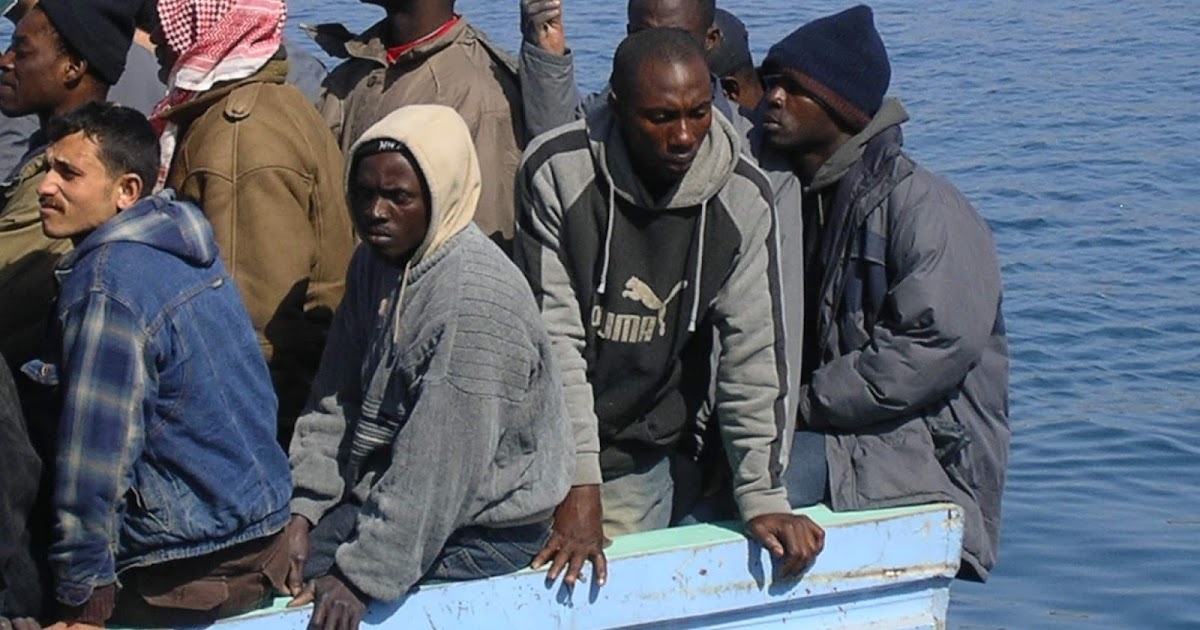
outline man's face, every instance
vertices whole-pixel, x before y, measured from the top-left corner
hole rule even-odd
[[[43,11],[35,10],[25,15],[15,29],[9,49],[0,58],[0,111],[10,117],[18,117],[33,113],[52,111],[63,99],[65,78],[73,62],[62,48],[58,35]]]
[[[350,205],[352,215],[361,238],[380,256],[392,262],[400,263],[413,253],[425,239],[430,224],[430,210],[425,182],[406,156],[399,152],[384,152],[361,158],[355,168],[351,183]]]
[[[51,238],[81,238],[97,228],[137,200],[140,195],[141,188],[139,179],[136,192],[130,193],[120,180],[137,177],[132,175],[113,177],[100,159],[100,146],[81,131],[60,139],[47,149],[46,157],[49,169],[38,189],[41,219],[44,233]]]
[[[648,183],[668,184],[680,181],[691,167],[712,123],[712,90],[707,66],[702,59],[696,58],[688,62],[679,63],[651,61],[643,65],[630,93],[617,101],[616,108],[623,135],[633,161]]]
[[[777,149],[789,152],[824,146],[835,141],[840,132],[838,125],[819,102],[809,95],[801,86],[797,71],[790,69],[783,69],[765,76],[767,89],[760,106],[762,117],[762,126],[767,143]]]
[[[694,0],[631,0],[628,6],[628,15],[627,34],[631,35],[640,31],[655,28],[678,28],[689,32],[709,51],[719,43],[720,33],[712,24],[704,22]]]

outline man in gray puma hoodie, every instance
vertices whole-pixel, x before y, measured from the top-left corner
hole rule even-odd
[[[785,559],[783,573],[799,572],[820,549],[821,530],[805,518],[792,516],[780,478],[787,439],[793,425],[784,405],[787,380],[776,234],[769,183],[740,151],[737,129],[715,109],[703,49],[685,30],[651,29],[629,36],[616,51],[610,100],[583,119],[540,137],[527,151],[517,181],[519,216],[516,261],[529,278],[563,369],[568,411],[576,430],[576,470],[571,493],[557,511],[553,538],[536,563],[555,557],[554,578],[569,555],[568,583],[579,572],[579,553],[590,557],[602,582],[601,514],[607,536],[668,526],[671,512],[670,461],[686,426],[706,399],[715,376],[716,414],[732,473],[734,498],[753,535]],[[709,361],[715,329],[721,348],[715,374]]]
[[[828,463],[828,498],[834,510],[856,510],[944,501],[960,504],[966,517],[961,577],[984,580],[997,557],[1001,501],[1010,440],[1008,418],[1008,355],[998,257],[988,224],[954,186],[919,166],[904,152],[900,125],[909,118],[898,100],[885,98],[891,69],[869,7],[860,6],[811,22],[771,48],[763,67],[769,86],[761,129],[769,146],[785,157],[803,185],[806,304],[799,412],[797,444],[809,443],[812,434],[822,437]],[[788,470],[788,485],[807,484]]]

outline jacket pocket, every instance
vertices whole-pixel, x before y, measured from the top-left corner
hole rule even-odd
[[[858,494],[870,502],[896,504],[903,500],[937,493],[945,494],[949,479],[935,456],[935,448],[932,437],[921,418],[917,418],[901,423],[884,425],[873,431],[856,436],[856,444],[852,456]]]

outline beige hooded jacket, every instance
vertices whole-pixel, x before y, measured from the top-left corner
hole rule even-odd
[[[347,172],[348,186],[357,148],[376,139],[394,140],[412,155],[430,196],[430,226],[421,245],[402,268],[361,244],[352,259],[343,303],[338,309],[307,412],[300,418],[290,452],[295,490],[291,511],[316,523],[348,495],[361,506],[354,535],[336,550],[336,567],[367,595],[386,601],[396,600],[428,572],[452,535],[464,527],[495,529],[547,522],[567,491],[574,472],[573,439],[553,350],[525,278],[471,220],[480,195],[479,166],[467,127],[455,110],[440,106],[406,106],[387,116],[355,142]]]

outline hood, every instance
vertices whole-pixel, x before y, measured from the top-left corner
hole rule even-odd
[[[700,206],[713,197],[726,185],[733,173],[739,158],[740,145],[739,132],[714,104],[710,131],[702,143],[694,163],[682,180],[661,199],[656,199],[647,191],[633,165],[612,109],[606,104],[589,112],[586,122],[591,153],[596,166],[606,179],[611,191],[637,207],[652,210],[671,210]]]
[[[905,109],[897,98],[885,98],[879,110],[866,127],[836,151],[817,172],[809,188],[813,190],[820,190],[838,182],[854,164],[862,158],[867,145],[872,139],[888,129],[906,122],[909,118]]]
[[[351,170],[356,162],[354,155],[363,144],[377,140],[393,140],[402,145],[413,155],[428,190],[431,204],[429,228],[424,240],[410,260],[409,267],[415,266],[435,252],[451,238],[466,228],[473,220],[481,192],[481,174],[475,148],[467,125],[454,109],[438,105],[412,105],[396,110],[371,127],[357,140],[349,151],[345,174],[345,189],[349,190]]]
[[[89,235],[59,263],[58,269],[68,269],[90,252],[104,245],[121,242],[143,244],[173,255],[193,266],[210,267],[217,259],[219,251],[210,224],[198,208],[190,203],[174,200],[170,191],[142,199],[104,224]]]

